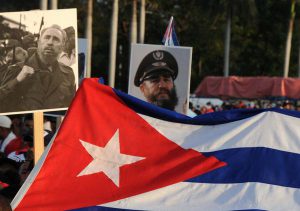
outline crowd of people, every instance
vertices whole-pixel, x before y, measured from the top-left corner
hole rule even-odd
[[[192,116],[209,113],[219,111],[237,109],[257,109],[264,108],[262,109],[273,108],[278,108],[292,110],[296,110],[300,111],[300,104],[298,101],[286,100],[255,100],[251,101],[245,100],[232,100],[228,101],[224,101],[220,104],[213,104],[212,102],[208,101],[207,103],[203,104],[202,105],[190,102],[189,104],[189,108],[193,115],[190,116]]]
[[[21,186],[33,168],[34,164],[34,158],[33,149],[34,145],[33,132],[33,127],[34,127],[32,114],[25,115],[20,115],[0,116],[0,200],[10,202],[14,197]],[[56,129],[56,120],[54,117],[44,116],[44,146],[46,147],[49,143]]]

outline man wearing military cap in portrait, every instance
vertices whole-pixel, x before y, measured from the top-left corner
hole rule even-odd
[[[140,88],[140,90],[143,94],[147,101],[158,106],[171,110],[174,110],[178,102],[178,99],[175,87],[174,81],[177,77],[178,73],[178,65],[176,60],[174,56],[170,53],[166,51],[162,50],[157,50],[151,52],[145,56],[141,62],[135,75],[134,81],[134,85]]]

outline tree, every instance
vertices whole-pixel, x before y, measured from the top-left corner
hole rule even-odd
[[[133,43],[137,43],[137,0],[132,0],[132,9],[131,26],[130,37],[130,41],[131,45]]]
[[[47,10],[48,6],[48,0],[40,0],[40,9],[43,10]]]
[[[110,51],[109,74],[109,85],[112,87],[114,87],[115,82],[115,78],[116,58],[117,39],[118,27],[118,13],[119,7],[118,0],[114,0],[113,3],[113,8],[111,22],[111,26]]]
[[[242,1],[236,0],[216,0],[214,1],[210,1],[211,4],[214,4],[218,6],[218,8],[219,12],[223,11],[226,17],[226,27],[224,43],[224,65],[223,72],[225,77],[229,76],[229,68],[230,52],[231,32],[231,28],[232,16],[236,13],[240,12],[243,16],[246,13],[250,18],[253,17],[256,12],[255,1],[253,0]]]
[[[285,58],[284,63],[284,72],[283,76],[286,77],[288,77],[289,69],[290,58],[291,48],[292,37],[294,24],[295,16],[295,10],[296,0],[291,0],[291,15],[290,17],[288,30],[286,42]]]
[[[58,0],[51,0],[51,9],[58,9]]]
[[[140,0],[140,18],[139,27],[140,25],[139,30],[139,43],[144,43],[145,27],[145,8],[146,0]]]
[[[88,13],[87,14],[86,34],[87,42],[87,53],[86,60],[87,66],[86,64],[87,70],[86,75],[87,77],[91,77],[91,73],[92,63],[91,65],[92,59],[92,39],[93,29],[92,25],[93,21],[93,0],[88,0],[87,5],[88,8],[87,9]]]
[[[145,13],[147,17],[145,21],[145,32],[144,43],[155,44],[160,44],[170,17],[174,16],[176,32],[181,45],[193,47],[191,92],[205,76],[212,75],[220,76],[224,74],[224,35],[226,23],[226,13],[230,0],[174,0],[170,1],[156,0],[147,0],[145,6]],[[282,68],[284,64],[285,42],[287,37],[286,30],[290,16],[290,1],[276,1],[268,0],[254,2],[257,12],[254,20],[250,3],[255,1],[245,1],[231,0],[232,6],[230,48],[230,75],[247,76],[282,76]],[[98,0],[93,2],[94,11],[92,24],[93,32],[91,71],[91,77],[104,77],[106,83],[108,81],[110,46],[110,38],[111,19],[113,8],[113,0]],[[130,25],[132,14],[132,0],[119,1],[119,9],[118,40],[116,50],[116,69],[115,88],[127,91],[129,68]],[[58,2],[60,8],[77,8],[78,22],[78,37],[84,38],[87,20],[87,0],[66,0]],[[1,12],[39,9],[40,0],[25,1],[13,0],[1,0]],[[289,72],[289,77],[298,76],[298,53],[291,50]],[[294,39],[300,37],[300,28],[294,27],[292,41],[294,46],[300,46],[300,39]],[[300,6],[296,3],[295,11],[299,10]]]

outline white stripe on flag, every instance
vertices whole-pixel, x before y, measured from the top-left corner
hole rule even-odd
[[[207,184],[182,182],[170,186],[149,192],[125,199],[101,205],[100,206],[128,209],[149,210],[200,210],[233,210],[254,209],[277,210],[295,210],[299,209],[300,201],[300,190],[295,188],[289,188],[267,184],[255,183],[225,184]]]
[[[300,136],[299,124],[300,126],[300,119],[275,112],[264,112],[249,118],[224,124],[209,126],[190,125],[170,122],[157,119],[148,116],[140,115],[159,132],[170,140],[187,149],[192,148],[201,152],[209,152],[232,148],[249,147],[265,147],[290,152],[299,153],[300,149],[300,142],[298,139]]]

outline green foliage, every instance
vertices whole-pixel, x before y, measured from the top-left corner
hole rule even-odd
[[[170,18],[174,15],[176,33],[182,46],[193,46],[191,90],[193,92],[202,79],[208,75],[223,76],[224,41],[226,18],[226,9],[230,3],[233,9],[232,18],[231,44],[230,55],[230,75],[247,76],[283,76],[284,52],[290,14],[290,1],[280,0],[276,1],[268,0],[252,0],[248,1],[232,0],[171,0],[167,1],[159,0],[146,0],[146,16],[145,43],[152,44],[160,44]],[[94,0],[93,21],[93,34],[92,77],[103,76],[107,83],[109,54],[110,24],[113,0]],[[117,57],[116,88],[126,91],[127,87],[129,63],[129,40],[131,11],[131,0],[119,1],[118,52]],[[78,8],[78,37],[84,37],[86,24],[87,0],[59,0],[59,8]],[[290,70],[290,76],[297,76],[298,62],[298,50],[300,34],[299,25],[299,1],[296,5],[296,19],[292,43]],[[1,11],[14,11],[35,9],[39,8],[39,1],[1,0]]]
[[[6,12],[23,11],[37,9],[39,9],[39,0],[31,0],[24,2],[26,1],[14,0],[1,0],[0,3],[0,12]]]

